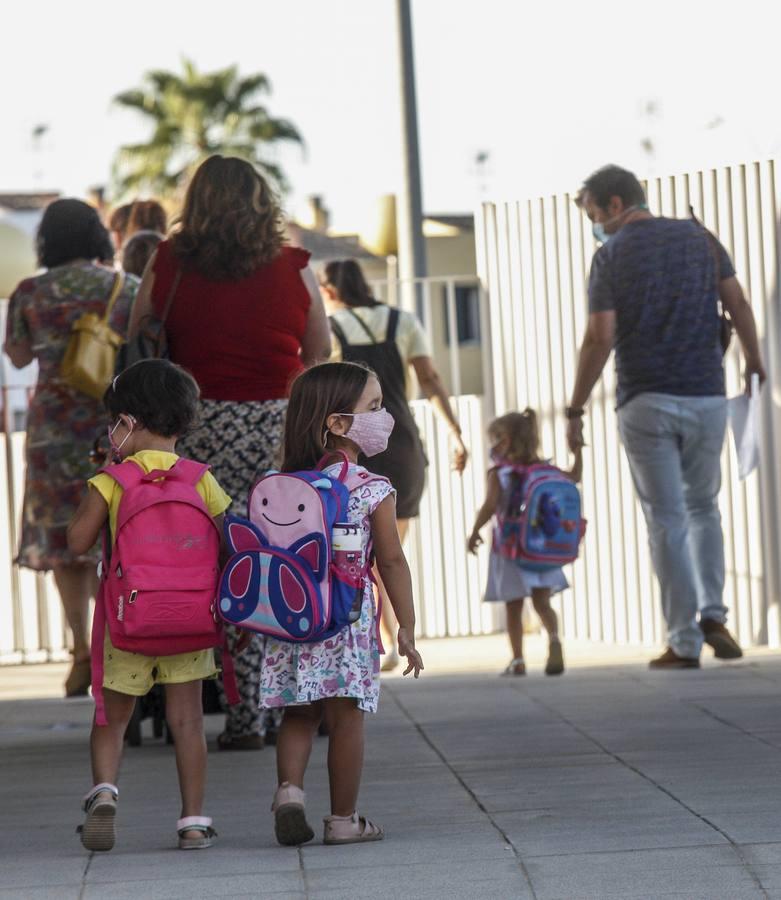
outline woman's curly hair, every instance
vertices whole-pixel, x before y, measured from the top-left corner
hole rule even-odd
[[[171,240],[174,255],[186,266],[192,266],[207,278],[215,280],[237,280],[245,277],[277,257],[284,241],[284,228],[279,203],[268,183],[250,163],[238,158],[213,155],[200,165],[189,184],[181,217]]]

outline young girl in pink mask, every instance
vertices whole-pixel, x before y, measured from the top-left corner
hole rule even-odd
[[[300,845],[315,837],[305,815],[304,777],[314,737],[322,720],[327,724],[329,737],[328,764],[332,814],[325,818],[324,844],[340,844],[382,840],[384,830],[356,811],[363,759],[365,712],[376,712],[379,695],[380,656],[377,637],[377,614],[372,586],[367,580],[359,618],[333,637],[318,643],[287,643],[268,638],[261,671],[261,704],[266,708],[286,708],[277,741],[278,788],[273,803],[277,840],[284,845]],[[350,363],[328,363],[310,368],[293,382],[286,419],[282,471],[313,470],[325,456],[325,472],[337,475],[345,454],[352,469],[364,473],[365,482],[351,493],[345,519],[361,527],[364,554],[373,552],[400,625],[397,638],[400,655],[408,658],[405,675],[412,672],[417,679],[424,665],[414,643],[415,618],[409,569],[397,535],[394,491],[387,479],[377,478],[356,465],[359,452],[370,457],[385,450],[394,420],[382,407],[382,392],[377,378],[368,368]]]

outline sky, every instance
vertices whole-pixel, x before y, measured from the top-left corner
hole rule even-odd
[[[412,0],[424,208],[428,213],[472,211],[482,199],[508,199],[574,190],[589,172],[608,161],[622,164],[645,177],[774,156],[781,148],[777,95],[776,35],[765,0],[681,0],[584,2],[580,0]],[[151,68],[178,69],[184,55],[205,71],[236,63],[243,75],[261,71],[272,79],[271,113],[291,119],[306,138],[306,148],[288,148],[279,155],[294,189],[284,202],[291,214],[302,211],[307,195],[322,194],[336,228],[351,231],[371,227],[379,196],[399,189],[401,148],[395,0],[219,0],[160,0],[113,4],[91,0],[28,0],[14,7],[12,24],[6,18],[0,68],[0,190],[54,189],[79,197],[92,185],[109,183],[111,162],[119,144],[144,140],[149,126],[132,112],[111,107],[114,94],[140,84],[143,73]],[[38,123],[49,127],[36,150],[31,132]],[[488,158],[481,167],[474,161],[481,152]]]

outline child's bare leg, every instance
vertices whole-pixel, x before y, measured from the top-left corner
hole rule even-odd
[[[551,592],[549,588],[535,588],[532,592],[532,599],[534,608],[548,634],[551,641],[558,641],[558,618],[551,606]]]
[[[278,781],[280,785],[286,782],[303,789],[305,773],[311,752],[314,736],[323,714],[323,701],[318,701],[307,705],[286,707],[277,738],[277,765]]]
[[[550,605],[551,593],[549,588],[538,588],[533,591],[532,598],[535,610],[540,618],[549,636],[550,645],[548,658],[545,669],[546,675],[561,675],[564,671],[564,665],[563,652],[558,633],[558,617]]]
[[[93,719],[90,743],[93,784],[107,783],[116,785],[123,750],[124,734],[133,712],[137,697],[120,693],[104,688],[104,699],[105,713],[108,725],[99,727]]]
[[[507,629],[514,659],[523,659],[523,636],[522,613],[524,600],[521,598],[506,602],[506,611]]]
[[[364,713],[359,709],[355,700],[351,698],[329,698],[324,701],[325,718],[329,729],[328,765],[332,815],[341,816],[350,816],[355,813],[362,772],[364,748]]]
[[[207,750],[203,725],[202,700],[202,681],[198,680],[186,683],[165,685],[166,707],[166,720],[173,736],[182,805],[180,817],[201,816],[205,791],[207,764]],[[196,838],[202,835],[198,831],[184,832],[184,837]]]

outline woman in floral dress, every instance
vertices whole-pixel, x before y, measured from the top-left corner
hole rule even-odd
[[[38,381],[28,410],[26,457],[27,462],[21,536],[17,564],[38,571],[52,570],[73,639],[73,665],[65,683],[66,697],[86,693],[90,682],[88,623],[89,602],[97,587],[96,566],[98,547],[83,556],[73,556],[66,547],[66,527],[80,501],[86,480],[95,472],[89,456],[96,437],[107,423],[101,401],[70,388],[60,378],[60,365],[70,337],[72,324],[85,312],[103,313],[117,275],[100,261],[113,259],[114,247],[94,208],[76,199],[64,199],[53,202],[46,209],[37,236],[38,261],[47,271],[20,282],[9,301],[4,350],[18,369],[37,359],[39,368]],[[124,283],[113,308],[110,324],[120,335],[126,333],[130,309],[139,281],[132,276],[124,276]]]

